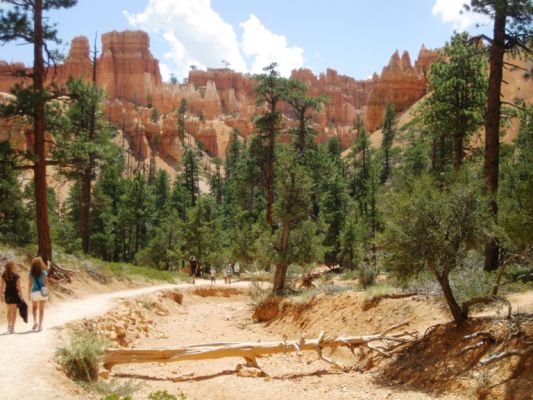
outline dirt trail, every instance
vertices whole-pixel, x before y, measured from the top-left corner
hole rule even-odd
[[[189,288],[192,284],[181,284],[177,285],[165,284],[92,296],[79,300],[69,301],[45,310],[45,330],[37,333],[31,331],[32,319],[26,325],[18,318],[16,329],[17,334],[9,335],[3,333],[0,337],[1,348],[0,353],[0,387],[2,391],[0,398],[5,400],[26,399],[34,399],[49,400],[63,397],[58,393],[61,389],[53,385],[61,382],[70,383],[56,371],[52,360],[59,340],[59,333],[57,329],[68,323],[85,318],[89,318],[107,312],[115,305],[118,299],[139,296],[171,288]],[[5,332],[4,324],[1,332]]]

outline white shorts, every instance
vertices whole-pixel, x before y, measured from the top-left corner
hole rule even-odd
[[[40,291],[34,291],[36,292],[31,292],[30,296],[32,301],[35,302],[40,301],[44,301],[48,300],[48,297],[44,297],[41,293]]]

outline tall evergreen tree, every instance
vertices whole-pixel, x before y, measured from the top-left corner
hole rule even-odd
[[[266,191],[267,199],[266,220],[269,225],[273,227],[273,212],[275,181],[275,149],[276,137],[279,132],[281,119],[281,114],[278,109],[279,103],[285,98],[287,89],[287,80],[280,77],[276,63],[272,63],[268,67],[264,68],[265,73],[255,76],[258,83],[255,89],[256,97],[258,105],[266,105],[266,111],[254,121],[260,136],[266,143],[267,168],[266,173]]]
[[[101,107],[104,97],[104,92],[94,84],[75,79],[69,79],[66,85],[66,90],[69,97],[67,111],[58,118],[49,118],[49,129],[54,133],[55,145],[51,150],[55,158],[59,163],[60,171],[63,175],[78,182],[80,207],[79,224],[79,234],[84,252],[88,253],[91,233],[90,220],[92,184],[96,174],[96,168],[102,165],[107,158],[114,156],[112,140],[112,130],[103,113]],[[64,107],[64,103],[57,105],[60,109]]]
[[[448,166],[452,163],[456,172],[460,170],[464,158],[465,148],[472,134],[482,126],[486,99],[487,81],[485,77],[486,61],[477,43],[473,42],[466,33],[453,35],[451,42],[446,44],[443,53],[437,62],[431,66],[428,90],[430,96],[422,103],[419,114],[425,126],[433,135],[433,158],[434,174],[439,175],[446,171]]]
[[[187,102],[185,98],[181,98],[180,106],[177,112],[178,116],[178,135],[180,140],[183,145],[185,141],[185,117],[187,106]]]
[[[14,155],[9,141],[0,142],[0,241],[22,245],[27,243],[30,238],[30,231],[28,210],[24,204],[19,182],[13,159]]]
[[[14,41],[33,45],[34,58],[32,74],[33,86],[29,89],[32,93],[33,143],[33,153],[36,219],[39,253],[45,262],[52,260],[52,246],[48,214],[45,133],[45,106],[46,100],[45,85],[45,62],[43,53],[45,46],[45,41],[58,42],[55,26],[45,22],[43,18],[43,12],[64,8],[69,8],[77,4],[77,0],[4,0],[3,3],[13,7],[0,10],[0,42],[4,43]]]
[[[306,85],[301,81],[294,79],[290,79],[287,85],[288,87],[285,97],[285,101],[291,106],[294,116],[298,122],[298,126],[289,131],[295,136],[295,147],[302,158],[309,144],[317,133],[309,125],[309,120],[314,112],[320,111],[323,105],[328,100],[326,96],[322,95],[315,97],[306,95],[307,89]]]
[[[170,187],[169,174],[164,170],[159,170],[153,184],[154,204],[155,208],[154,225],[157,227],[161,226],[165,219],[169,211],[171,193],[170,192]]]
[[[471,0],[469,8],[476,12],[490,16],[494,21],[492,38],[485,37],[490,43],[489,70],[489,79],[487,97],[487,107],[485,115],[485,162],[484,167],[486,192],[491,197],[490,204],[493,219],[497,224],[498,218],[498,207],[497,200],[499,173],[499,139],[501,119],[501,87],[503,79],[504,56],[506,52],[519,48],[531,50],[528,46],[533,35],[533,0]],[[499,247],[495,239],[488,241],[485,251],[485,270],[494,270],[498,267],[499,259]]]
[[[383,135],[382,144],[381,148],[383,153],[383,164],[381,170],[380,179],[382,184],[388,180],[390,174],[391,168],[391,152],[395,134],[394,120],[395,116],[394,105],[390,101],[387,105],[384,122],[383,129]]]
[[[238,162],[243,155],[243,146],[238,138],[240,133],[238,129],[234,128],[231,132],[226,154],[226,160],[225,165],[226,177],[229,181],[234,173]]]
[[[189,195],[190,203],[193,206],[195,206],[199,195],[199,169],[197,157],[193,149],[188,149],[183,156],[184,182],[185,187]]]

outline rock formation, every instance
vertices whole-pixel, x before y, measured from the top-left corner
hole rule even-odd
[[[150,52],[148,35],[142,31],[109,32],[102,35],[101,54],[97,60],[97,84],[106,91],[108,99],[105,110],[110,120],[117,128],[122,130],[132,154],[137,158],[148,158],[154,150],[161,158],[170,162],[180,160],[185,145],[179,140],[177,132],[177,111],[183,98],[187,101],[186,123],[187,139],[201,142],[206,150],[213,155],[224,156],[231,130],[238,129],[242,136],[247,136],[254,132],[253,117],[258,111],[255,101],[254,88],[256,83],[251,77],[226,69],[191,70],[186,84],[170,84],[162,82],[158,61]],[[375,74],[371,80],[356,80],[330,69],[316,76],[309,68],[292,71],[292,78],[299,79],[306,83],[309,95],[317,96],[323,93],[330,99],[322,111],[313,116],[314,127],[318,131],[317,142],[323,143],[333,136],[339,137],[344,147],[350,146],[356,136],[353,126],[355,120],[360,117],[371,132],[382,124],[387,103],[392,101],[397,112],[405,110],[425,94],[429,68],[436,58],[436,52],[427,49],[423,46],[413,67],[409,54],[405,51],[401,57],[397,51],[380,75]],[[92,65],[89,41],[84,37],[76,37],[72,41],[69,53],[64,63],[48,74],[48,83],[52,79],[61,85],[71,76],[88,80],[92,79]],[[29,78],[15,77],[10,74],[13,70],[30,71],[21,64],[8,64],[0,62],[0,91],[8,92],[15,83],[30,84]],[[289,111],[287,106],[281,105],[282,110]]]
[[[149,49],[149,36],[143,31],[132,31],[118,32],[114,31],[102,35],[102,53],[97,63],[98,67],[97,79],[99,84],[111,99],[122,98],[140,105],[147,105],[151,104],[153,94],[162,81],[159,68],[159,61],[153,57]]]
[[[435,51],[429,51],[423,45],[414,67],[412,66],[409,54],[405,51],[400,58],[398,51],[393,54],[388,65],[384,67],[381,76],[373,76],[374,84],[367,101],[367,107],[364,120],[365,127],[371,132],[379,128],[383,122],[387,103],[391,102],[394,106],[396,112],[399,113],[404,111],[418,100],[425,95],[426,91],[428,74],[430,65],[436,60],[437,54]]]

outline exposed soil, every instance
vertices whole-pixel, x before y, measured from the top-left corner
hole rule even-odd
[[[308,300],[275,299],[263,310],[262,323],[254,322],[248,282],[212,286],[206,281],[200,281],[197,285],[163,286],[99,295],[51,306],[46,319],[47,330],[38,334],[1,336],[7,350],[0,353],[0,366],[13,365],[9,372],[0,372],[0,384],[4,389],[2,399],[100,399],[102,395],[86,392],[66,378],[56,367],[53,357],[62,330],[56,330],[74,321],[112,340],[116,347],[180,347],[199,343],[252,342],[292,339],[317,337],[323,330],[330,335],[352,336],[380,332],[396,324],[409,322],[403,329],[418,332],[421,338],[428,327],[437,325],[426,338],[411,345],[397,357],[347,372],[338,371],[311,352],[306,352],[300,357],[294,354],[267,357],[257,360],[267,376],[261,376],[257,371],[239,367],[244,361],[239,358],[163,364],[120,365],[113,368],[111,377],[122,383],[131,380],[140,385],[140,390],[134,395],[134,399],[145,399],[152,391],[165,390],[173,394],[184,393],[188,399],[280,399],[382,399],[415,400],[430,399],[459,400],[483,398],[490,399],[527,399],[531,385],[531,359],[519,378],[500,383],[510,376],[516,366],[515,358],[481,369],[476,361],[490,353],[521,346],[531,338],[531,328],[526,319],[517,333],[515,328],[510,329],[498,319],[478,319],[459,329],[447,323],[450,319],[441,302],[431,298],[420,296],[375,301],[369,309],[361,293],[348,292],[332,296],[320,295]],[[456,357],[454,353],[476,341],[463,339],[465,335],[475,330],[490,330],[497,338],[505,338],[511,331],[515,335],[509,340],[499,339],[494,343]],[[531,293],[511,296],[514,310],[532,313]],[[326,355],[347,366],[356,366],[358,362],[348,350],[340,349]],[[494,315],[496,309],[482,311],[484,315]],[[487,392],[479,390],[498,383]]]

